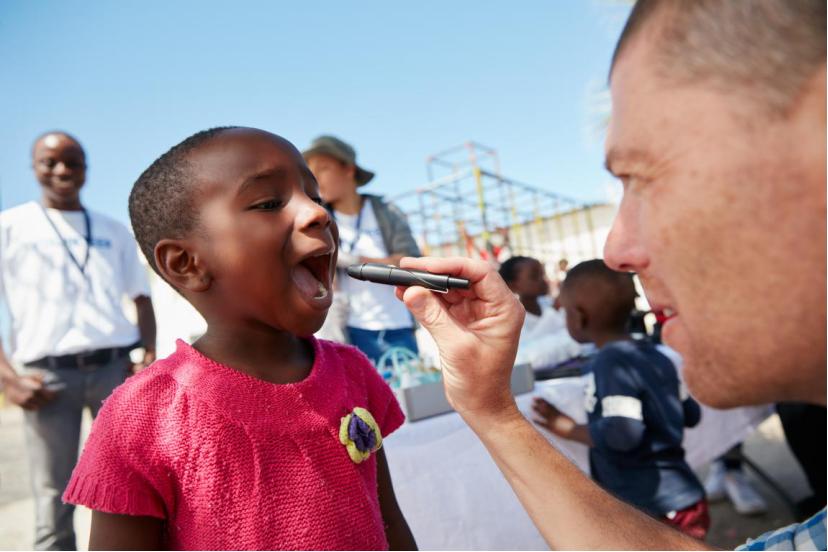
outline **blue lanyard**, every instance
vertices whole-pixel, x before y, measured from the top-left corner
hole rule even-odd
[[[92,241],[92,232],[90,216],[85,208],[81,208],[84,217],[85,227],[85,233],[84,237],[86,244],[86,250],[84,259],[82,265],[74,255],[69,247],[67,242],[54,223],[49,216],[44,206],[40,203],[39,205],[46,219],[60,240],[64,248],[72,262],[79,270],[85,278],[85,269],[88,263]]]
[[[346,243],[340,239],[340,250],[342,250],[348,254],[352,253],[359,239],[361,230],[361,224],[364,206],[363,202],[360,207],[360,210],[357,216],[355,227],[355,233],[353,239],[348,243],[346,249]],[[335,211],[334,212],[334,218],[336,218]]]

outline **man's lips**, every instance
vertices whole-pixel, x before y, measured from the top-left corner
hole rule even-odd
[[[79,187],[74,181],[60,180],[52,180],[49,187],[58,192],[65,192],[76,191]]]

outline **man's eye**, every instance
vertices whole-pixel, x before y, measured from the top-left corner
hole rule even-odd
[[[251,209],[260,210],[275,210],[280,208],[283,206],[283,202],[279,200],[268,200],[255,204]]]
[[[324,201],[321,197],[315,196],[317,197],[311,197],[312,200],[316,203],[320,205],[324,205]]]

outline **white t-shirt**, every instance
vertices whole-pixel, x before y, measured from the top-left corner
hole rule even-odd
[[[556,310],[545,302],[539,301],[541,312],[540,316],[527,312],[520,336],[516,363],[530,363],[534,369],[539,369],[553,366],[579,355],[582,351],[582,347],[570,336],[566,327],[566,318],[563,310]]]
[[[339,293],[347,294],[349,309],[347,325],[356,328],[376,331],[414,327],[412,317],[401,301],[395,297],[395,287],[362,281],[345,276],[341,278]],[[336,220],[339,230],[341,248],[347,253],[362,257],[383,258],[389,255],[382,238],[370,201],[364,201],[362,209],[362,214],[358,235],[356,227],[359,216],[336,213]]]
[[[89,211],[92,241],[92,248],[83,274],[71,259],[58,234],[63,238],[77,261],[82,264],[86,255],[85,222],[83,212],[45,209],[37,202],[29,202],[0,213],[0,292],[8,308],[12,325],[10,339],[11,358],[20,364],[47,356],[68,354],[103,348],[126,346],[139,340],[139,330],[125,316],[122,302],[125,296],[132,299],[142,295],[149,296],[149,284],[146,270],[140,262],[136,242],[125,226],[104,215]]]

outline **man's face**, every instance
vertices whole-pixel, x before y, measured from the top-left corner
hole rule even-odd
[[[321,204],[316,181],[306,166],[301,155],[290,143],[272,134],[252,129],[227,130],[189,155],[198,181],[198,190],[193,196],[199,216],[198,229],[194,232],[197,254],[205,261],[211,280],[211,303],[203,305],[212,315],[223,320],[280,329],[302,336],[310,335],[321,327],[332,299],[332,285],[338,236],[327,211]]]
[[[319,184],[319,191],[325,202],[334,204],[349,193],[353,193],[356,186],[354,180],[354,167],[346,164],[335,158],[327,155],[317,154],[308,158],[307,165],[314,175]]]
[[[85,181],[86,171],[85,155],[81,145],[67,136],[55,133],[44,136],[35,144],[33,151],[33,168],[36,178],[41,186],[46,206],[57,208],[75,208],[79,206],[79,193]]]
[[[605,260],[613,269],[638,272],[651,307],[674,313],[663,329],[663,340],[682,354],[685,362],[684,375],[692,392],[703,402],[720,407],[795,399],[825,404],[826,295],[825,80],[798,103],[796,108],[786,119],[771,119],[743,98],[745,92],[719,93],[702,82],[677,86],[655,76],[646,35],[634,38],[617,62],[611,81],[613,113],[606,144],[608,169],[622,181],[625,194],[605,247]]]

